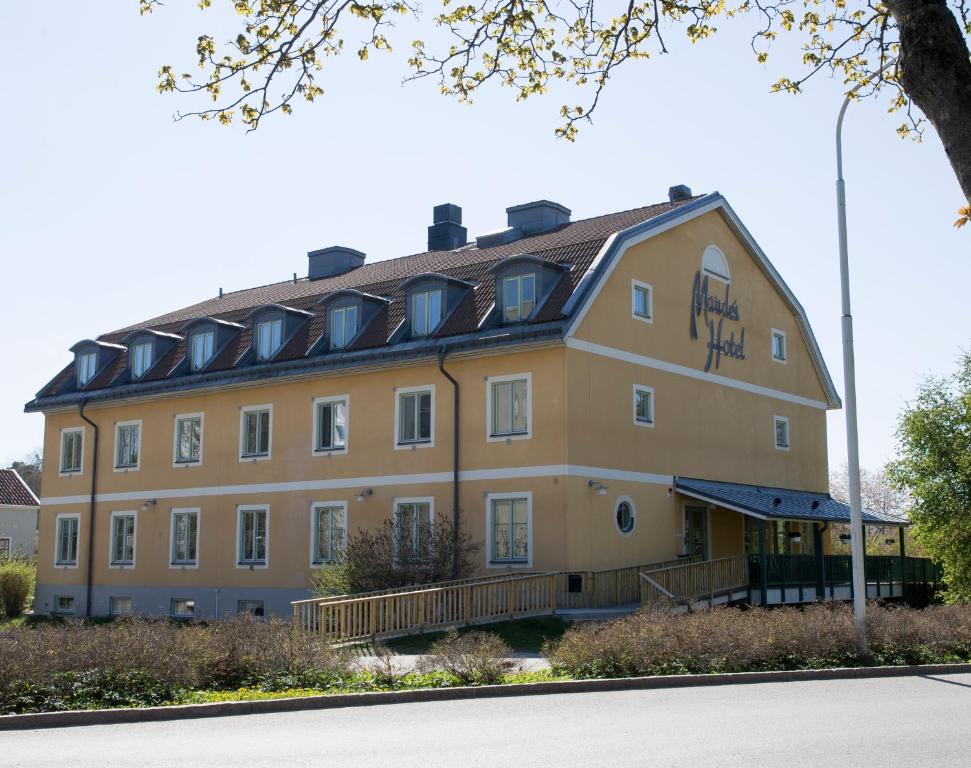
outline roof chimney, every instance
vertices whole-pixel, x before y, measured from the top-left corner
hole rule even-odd
[[[691,199],[692,195],[691,188],[683,184],[670,187],[669,190],[669,201],[672,203],[679,202]]]
[[[563,205],[546,200],[541,200],[506,208],[508,227],[518,229],[525,235],[531,235],[551,230],[563,224],[569,223],[571,211]]]
[[[344,274],[363,265],[366,257],[364,253],[345,246],[333,246],[308,252],[309,267],[307,276],[312,280]]]
[[[446,203],[433,207],[433,225],[428,227],[428,251],[445,250],[451,250],[467,245],[467,230],[462,225],[462,210],[460,206],[450,203]]]

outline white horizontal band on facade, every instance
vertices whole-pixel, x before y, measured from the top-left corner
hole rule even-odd
[[[451,472],[325,479],[271,483],[183,488],[96,494],[97,502],[119,502],[151,499],[169,499],[208,496],[224,496],[324,490],[355,489],[401,485],[424,485],[450,483],[453,477]],[[535,478],[557,476],[579,476],[600,479],[670,486],[674,482],[671,475],[637,472],[576,465],[548,465],[459,471],[459,481],[503,480]],[[56,506],[90,502],[90,495],[47,497],[41,499],[42,506]]]
[[[709,373],[681,365],[644,356],[591,342],[569,337],[566,341],[566,347],[652,369],[696,379],[804,406],[825,410],[829,408],[827,403],[778,390],[716,374]]]

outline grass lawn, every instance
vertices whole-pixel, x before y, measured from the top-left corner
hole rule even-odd
[[[472,631],[488,631],[499,635],[514,651],[524,653],[539,653],[544,641],[561,637],[571,623],[555,616],[528,618],[483,625],[461,627],[458,631],[463,634]],[[384,645],[396,654],[405,655],[427,654],[433,644],[444,636],[444,631],[396,638],[385,641]],[[371,643],[353,647],[366,656],[375,653]]]

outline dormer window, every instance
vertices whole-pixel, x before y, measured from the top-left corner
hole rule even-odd
[[[356,305],[334,308],[329,314],[330,342],[331,349],[342,349],[347,346],[357,333],[359,325],[358,320],[358,309]]]
[[[88,352],[86,353],[78,354],[76,358],[76,369],[77,381],[79,386],[85,386],[95,375],[97,368],[97,352]]]
[[[191,338],[190,356],[191,368],[194,372],[203,368],[213,356],[214,351],[215,331],[206,331],[194,334]]]
[[[151,342],[142,342],[132,346],[131,351],[131,367],[133,378],[141,378],[144,374],[152,365],[152,358],[153,346]]]
[[[503,279],[502,299],[503,303],[503,322],[515,322],[526,320],[532,312],[536,303],[536,276],[532,273],[520,275],[508,276]]]
[[[431,290],[412,294],[412,313],[411,318],[413,336],[427,336],[435,330],[441,321],[442,317],[442,290]]]
[[[283,324],[282,319],[272,319],[257,323],[257,356],[259,360],[263,361],[271,359],[280,348],[282,344]]]

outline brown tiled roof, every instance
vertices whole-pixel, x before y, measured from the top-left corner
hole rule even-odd
[[[385,346],[405,317],[405,302],[401,284],[408,278],[428,272],[436,272],[474,284],[474,288],[444,320],[434,337],[441,338],[476,332],[495,301],[495,284],[489,269],[505,257],[527,253],[569,267],[531,322],[538,323],[560,320],[563,307],[611,234],[646,221],[691,201],[667,202],[564,224],[550,231],[484,249],[472,244],[452,251],[433,251],[366,264],[345,274],[315,280],[299,279],[229,293],[105,334],[98,340],[119,343],[135,327],[179,334],[188,321],[208,316],[247,326],[233,337],[206,368],[204,372],[225,371],[239,364],[252,345],[252,335],[247,315],[257,306],[274,303],[316,313],[287,341],[275,360],[293,360],[306,356],[326,331],[324,313],[316,306],[321,298],[335,291],[348,288],[389,299],[355,339],[349,351]],[[123,352],[85,388],[86,392],[127,382],[127,352]],[[163,379],[182,363],[187,353],[184,340],[173,347],[142,381]],[[73,384],[73,365],[69,365],[38,394],[43,397],[69,392]]]
[[[32,507],[39,506],[39,501],[14,469],[0,469],[0,506],[25,506]]]

